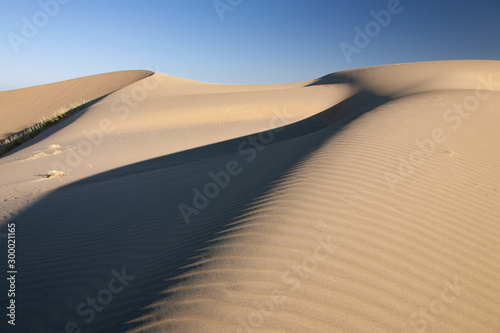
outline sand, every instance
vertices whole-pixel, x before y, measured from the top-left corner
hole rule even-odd
[[[83,98],[82,86],[92,86],[86,98],[104,98],[0,158],[0,237],[8,232],[7,225],[15,222],[17,259],[16,330],[30,332],[246,332],[498,332],[500,328],[500,131],[500,61],[444,61],[363,68],[330,74],[316,80],[281,85],[224,85],[203,83],[145,71],[117,72],[0,93],[2,132],[13,132],[63,104]],[[10,114],[14,104],[25,116]],[[2,260],[0,269],[7,272],[6,260]],[[65,95],[58,103],[56,91]],[[9,301],[2,292],[2,306]]]
[[[11,133],[20,131],[32,124],[40,122],[44,118],[50,118],[61,109],[65,110],[84,103],[91,102],[124,87],[133,82],[153,74],[151,71],[146,71],[139,70],[135,71],[122,71],[84,77],[55,83],[38,86],[6,91],[0,91],[0,139]]]

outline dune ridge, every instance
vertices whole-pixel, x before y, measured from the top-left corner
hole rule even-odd
[[[11,132],[17,132],[39,121],[44,118],[50,118],[61,108],[76,106],[97,99],[136,81],[153,74],[151,71],[139,71],[124,71],[101,74],[78,78],[49,84],[6,91],[0,91],[0,138],[4,137]]]
[[[19,232],[20,292],[18,296],[21,327],[33,331],[64,331],[68,323],[88,332],[497,332],[500,328],[500,198],[499,143],[500,61],[445,61],[364,68],[331,74],[315,80],[285,85],[253,86],[215,85],[180,79],[158,73],[135,82],[103,98],[70,123],[55,126],[29,146],[0,159],[0,173],[15,166],[19,174],[1,178],[5,212],[22,209],[3,221],[16,223]],[[101,142],[63,177],[41,181],[35,175],[57,163],[67,166],[66,158],[78,153],[83,131],[96,129],[103,118],[110,119],[115,129],[103,133]],[[130,278],[124,288],[91,317],[87,299],[106,289],[115,272],[126,272]],[[119,101],[143,89],[147,93],[133,106]],[[48,154],[47,147],[55,143],[60,154]],[[187,222],[180,205],[192,208]],[[13,203],[12,195],[29,200],[24,204]],[[27,159],[45,150],[43,158]]]

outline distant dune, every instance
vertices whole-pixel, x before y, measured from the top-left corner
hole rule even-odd
[[[115,72],[0,93],[0,133],[13,133],[66,105],[83,100],[100,100],[28,141],[0,159],[1,236],[8,234],[7,224],[16,225],[16,332],[265,332],[500,332],[500,61],[444,61],[371,67],[334,73],[312,81],[274,85],[223,85],[198,82],[146,71]],[[2,292],[1,304],[6,307],[10,299]],[[9,271],[3,259],[0,270]]]

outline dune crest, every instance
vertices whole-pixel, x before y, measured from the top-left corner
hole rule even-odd
[[[0,138],[5,137],[8,133],[20,131],[30,125],[38,122],[42,119],[52,117],[59,109],[73,105],[76,106],[96,99],[104,96],[129,84],[153,74],[153,72],[137,70],[138,71],[124,71],[101,74],[84,77],[48,84],[6,91],[0,91]]]

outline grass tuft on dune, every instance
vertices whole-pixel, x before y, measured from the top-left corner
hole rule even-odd
[[[86,100],[80,102],[71,104],[69,107],[62,107],[54,113],[52,117],[48,118],[44,118],[39,122],[32,125],[16,133],[13,133],[0,140],[0,157],[4,155],[8,152],[19,146],[23,143],[33,138],[44,131],[44,130],[53,126],[74,113],[84,109],[88,106],[90,102]]]

